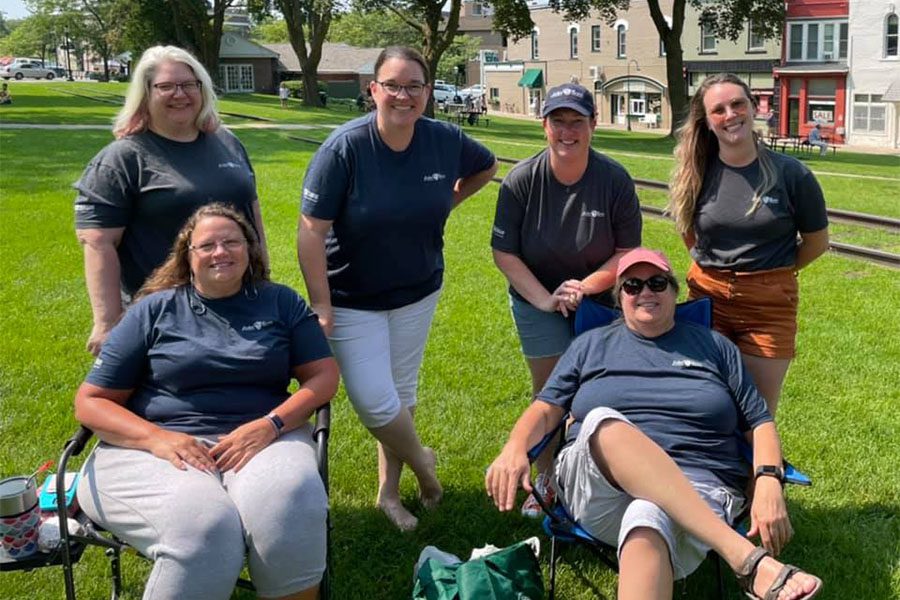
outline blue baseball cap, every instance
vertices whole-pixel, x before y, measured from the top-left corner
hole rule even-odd
[[[542,117],[546,117],[552,112],[558,109],[565,108],[571,109],[581,114],[592,118],[595,117],[596,110],[593,95],[589,90],[578,84],[567,83],[550,89],[542,110]]]

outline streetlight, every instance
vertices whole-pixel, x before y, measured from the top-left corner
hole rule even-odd
[[[64,29],[65,45],[66,62],[67,76],[67,81],[73,81],[70,59],[69,48],[70,43],[69,40],[68,28],[66,26]]]
[[[626,87],[626,117],[627,131],[632,132],[630,113],[631,109],[630,86],[630,69],[631,63],[634,63],[636,71],[640,73],[640,68],[637,59],[630,59],[627,64]]]

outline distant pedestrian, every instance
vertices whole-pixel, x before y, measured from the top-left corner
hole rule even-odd
[[[8,84],[4,82],[0,88],[0,105],[5,105],[12,104],[12,99],[11,95],[8,90]]]
[[[820,156],[825,156],[828,148],[828,143],[821,137],[821,124],[817,122],[814,127],[810,132],[808,138],[808,142],[810,146],[818,147],[820,151]]]
[[[288,87],[285,82],[282,82],[279,88],[279,96],[282,109],[288,107],[288,99],[290,95],[290,91]]]

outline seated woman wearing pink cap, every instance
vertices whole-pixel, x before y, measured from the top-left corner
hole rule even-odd
[[[685,577],[698,567],[711,547],[737,572],[741,586],[755,598],[790,600],[813,598],[821,588],[822,580],[774,560],[793,535],[782,491],[782,458],[778,434],[765,402],[748,375],[736,346],[716,331],[674,320],[678,284],[666,256],[640,247],[619,259],[614,295],[623,312],[622,320],[583,334],[572,342],[537,398],[516,423],[503,450],[486,473],[486,490],[501,511],[512,509],[518,485],[530,490],[527,452],[569,412],[573,420],[566,434],[567,442],[557,458],[554,486],[573,517],[599,540],[618,547],[620,570],[618,598],[672,598],[673,580]],[[755,490],[752,501],[750,536],[760,536],[763,548],[757,548],[729,526],[747,501],[748,470],[740,455],[735,432],[739,430],[753,435]]]

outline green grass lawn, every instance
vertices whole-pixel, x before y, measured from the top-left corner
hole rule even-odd
[[[536,522],[495,512],[482,490],[484,470],[501,447],[513,422],[526,405],[530,386],[507,306],[504,280],[490,261],[489,238],[497,187],[493,183],[454,212],[447,228],[445,287],[424,361],[417,422],[424,441],[436,448],[447,498],[436,512],[421,514],[419,530],[401,535],[373,507],[376,479],[375,447],[341,391],[334,403],[331,466],[335,599],[400,599],[411,595],[413,563],[426,544],[461,555],[488,542],[500,546],[540,533]],[[811,489],[791,489],[787,497],[797,535],[783,557],[823,577],[827,585],[822,598],[900,599],[900,451],[900,287],[896,271],[828,254],[802,273],[800,353],[789,375],[778,417],[786,453],[816,481]],[[63,441],[75,428],[70,402],[91,361],[83,345],[91,325],[79,248],[74,238],[71,185],[92,155],[111,139],[107,131],[0,130],[0,249],[6,266],[0,274],[0,475],[23,474],[58,454]],[[238,129],[256,168],[275,280],[303,289],[294,249],[301,179],[315,147],[289,139],[290,132]],[[108,123],[116,107],[47,92],[53,85],[14,85],[17,112],[0,111],[0,122],[36,122],[54,114],[54,123]],[[645,134],[598,132],[596,144],[626,163],[626,154],[646,156],[628,165],[636,177],[665,178],[653,171],[672,155],[670,142]],[[559,584],[562,599],[614,598],[615,578],[589,555],[576,551],[563,563]],[[534,123],[492,118],[490,128],[468,128],[504,156],[527,156],[541,147],[541,131]],[[63,596],[60,570],[2,575],[0,597],[13,599],[58,598]],[[101,552],[93,548],[74,569],[81,599],[108,597],[107,565]],[[683,276],[689,261],[669,221],[646,218],[643,243],[666,250]],[[708,564],[676,589],[677,597],[713,598],[712,570]],[[126,598],[140,598],[148,564],[129,555],[124,560]],[[227,98],[237,112],[281,111],[274,97]],[[292,122],[333,123],[352,116],[347,111],[289,111]],[[871,189],[869,180],[853,180],[856,198],[888,193],[895,204],[900,194]],[[886,158],[844,154],[872,161],[871,173],[894,173]],[[119,84],[82,84],[87,89],[122,93]],[[407,476],[402,486],[407,501],[414,505],[415,483]],[[870,172],[865,163],[848,163],[844,172]],[[642,191],[642,199],[653,204],[665,199]],[[827,197],[832,197],[832,181],[822,178]],[[297,134],[323,138],[325,130]],[[845,168],[835,160],[828,169]]]

